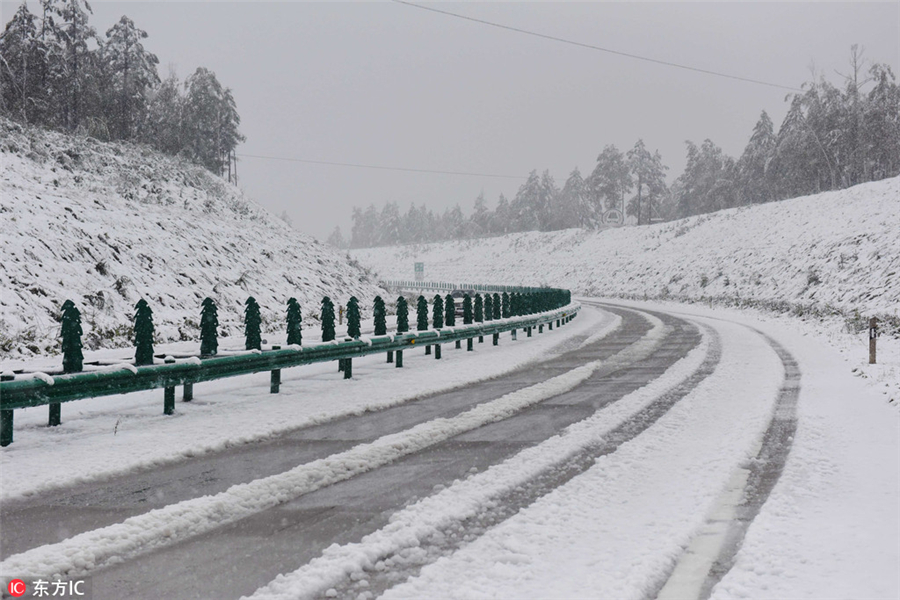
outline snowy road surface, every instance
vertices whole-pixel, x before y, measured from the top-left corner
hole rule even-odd
[[[354,380],[346,382],[320,364],[286,380],[279,398],[262,394],[259,376],[212,384],[173,419],[152,414],[143,407],[153,395],[127,395],[118,406],[88,400],[64,408],[64,425],[52,434],[33,416],[3,455],[4,487],[0,516],[2,575],[91,575],[94,598],[300,598],[323,597],[451,598],[574,597],[623,598],[840,597],[897,598],[900,478],[897,414],[841,368],[840,359],[817,343],[761,323],[691,307],[675,309],[636,303],[584,301],[583,314],[569,325],[495,348],[479,344],[474,353],[446,351],[440,364],[425,356],[409,357],[402,372],[371,357],[354,368]]]

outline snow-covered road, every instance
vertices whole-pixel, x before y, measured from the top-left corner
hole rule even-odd
[[[225,597],[282,598],[334,597],[441,598],[898,597],[900,467],[897,413],[851,376],[836,353],[814,341],[756,320],[700,308],[586,300],[582,315],[567,326],[528,340],[445,354],[440,364],[413,356],[401,374],[371,358],[355,368],[351,383],[319,365],[286,382],[279,397],[268,398],[254,378],[211,387],[174,420],[142,414],[140,393],[130,396],[125,409],[142,428],[107,431],[117,412],[88,400],[58,435],[34,426],[3,452],[2,576],[91,574],[95,598]],[[103,456],[123,456],[119,465],[108,465]]]

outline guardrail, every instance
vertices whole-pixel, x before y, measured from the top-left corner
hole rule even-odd
[[[320,362],[338,361],[345,378],[352,378],[352,358],[384,352],[389,353],[389,362],[396,353],[395,366],[403,367],[403,351],[418,346],[436,346],[435,358],[440,358],[440,344],[467,340],[467,350],[473,350],[472,339],[493,335],[493,345],[497,345],[500,333],[512,331],[515,339],[517,330],[523,329],[530,338],[535,327],[541,333],[545,324],[552,330],[554,323],[558,327],[574,318],[581,307],[575,303],[562,308],[540,313],[466,325],[389,335],[374,336],[305,346],[292,346],[223,357],[190,358],[181,362],[137,367],[124,363],[120,371],[82,372],[28,379],[0,380],[0,447],[13,442],[14,409],[50,405],[52,423],[55,407],[57,423],[60,403],[88,398],[164,388],[163,413],[174,413],[175,386],[184,386],[184,402],[193,398],[193,384],[224,378],[267,371],[271,372],[270,393],[279,393],[282,369]]]
[[[443,291],[449,292],[454,290],[499,293],[524,293],[553,292],[558,290],[554,288],[499,285],[464,283],[459,284],[440,282],[427,282],[411,280],[385,280],[378,282],[380,286],[392,289]]]

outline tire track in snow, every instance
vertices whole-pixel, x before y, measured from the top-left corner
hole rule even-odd
[[[716,500],[715,508],[670,571],[647,597],[661,600],[708,599],[714,587],[732,568],[747,531],[771,493],[781,475],[791,448],[797,425],[796,407],[799,395],[801,374],[796,359],[779,343],[756,328],[745,326],[760,336],[771,346],[782,362],[785,374],[770,421],[757,446],[755,455],[735,470],[726,488]]]
[[[218,494],[187,500],[132,517],[120,523],[85,532],[58,543],[45,545],[10,557],[0,563],[0,574],[28,573],[36,576],[83,575],[192,538],[297,498],[305,494],[369,471],[473,429],[511,417],[525,408],[573,389],[600,369],[617,368],[650,355],[659,347],[669,330],[657,317],[644,313],[653,326],[647,334],[609,359],[591,362],[540,383],[512,392],[452,417],[433,419],[400,432],[383,436],[372,442],[358,445],[346,451],[300,465],[288,471],[234,486]]]
[[[526,478],[511,485],[494,484],[501,489],[476,498],[474,507],[450,518],[426,515],[426,524],[421,524],[422,515],[410,514],[405,525],[398,520],[359,543],[329,549],[324,556],[290,574],[280,576],[252,596],[253,600],[314,597],[329,588],[325,596],[355,598],[360,592],[378,594],[415,575],[426,565],[474,540],[488,529],[506,520],[548,493],[592,467],[598,457],[615,452],[618,447],[641,434],[715,371],[721,356],[721,346],[716,331],[704,326],[707,347],[695,349],[685,358],[648,385],[635,391],[635,395],[651,394],[646,403],[606,432],[591,431],[591,417],[571,426],[553,440],[565,446],[568,440],[580,435],[581,446],[573,451],[571,447],[547,451],[549,456],[536,470],[530,468]],[[366,588],[359,588],[357,582],[366,579]],[[457,503],[450,496],[442,504]],[[360,563],[368,567],[360,572]]]

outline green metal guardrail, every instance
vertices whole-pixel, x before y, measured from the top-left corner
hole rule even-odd
[[[383,287],[394,289],[427,290],[450,292],[454,290],[482,292],[515,293],[527,293],[550,292],[559,291],[555,288],[546,288],[535,287],[465,283],[458,284],[441,282],[428,282],[409,280],[385,280],[378,283]]]
[[[472,338],[493,335],[493,344],[497,345],[500,333],[522,329],[530,337],[534,328],[541,332],[546,324],[550,329],[568,322],[577,315],[581,305],[571,304],[560,309],[530,315],[447,328],[364,338],[306,346],[297,346],[222,357],[196,358],[170,364],[123,368],[117,371],[81,372],[54,376],[47,381],[38,378],[5,380],[0,383],[0,446],[12,444],[14,409],[50,405],[51,411],[61,403],[92,397],[120,394],[164,388],[164,414],[174,413],[175,386],[184,385],[184,401],[192,400],[194,383],[266,371],[271,371],[270,392],[279,392],[281,369],[321,362],[340,360],[345,379],[352,377],[352,358],[384,352],[396,353],[395,367],[403,367],[403,351],[417,346],[436,346],[435,358],[440,358],[440,344],[468,339],[467,350],[472,350]]]

